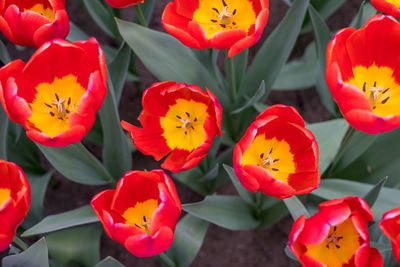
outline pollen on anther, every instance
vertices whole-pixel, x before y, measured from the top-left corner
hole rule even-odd
[[[53,117],[56,115],[52,112],[50,112],[50,115]]]
[[[190,117],[190,114],[187,112],[185,112],[188,117]]]
[[[366,82],[364,82],[363,86],[363,90],[365,93],[366,89]]]
[[[226,25],[224,24],[220,24],[221,27],[226,28]]]
[[[381,93],[384,94],[391,88],[388,88],[386,89]]]
[[[52,106],[46,103],[44,103],[47,107],[52,108]]]
[[[226,2],[223,0],[222,0],[223,6],[227,6]]]
[[[278,171],[280,170],[276,168],[272,168],[273,171]]]
[[[381,103],[384,104],[388,101],[390,97],[388,97],[384,99]]]
[[[147,222],[146,217],[144,215],[143,218],[144,222]]]
[[[275,159],[275,160],[272,161],[275,162],[279,161],[279,159]]]
[[[236,13],[236,9],[234,9],[234,12],[233,10],[232,15],[235,15]]]
[[[264,155],[264,153],[261,153],[260,156],[261,159],[263,159]]]
[[[211,9],[215,11],[219,14],[220,12],[217,10],[219,9],[213,8]]]
[[[217,22],[217,20],[211,19],[211,22],[215,22],[213,23]]]
[[[69,97],[68,100],[68,105],[70,105],[71,101],[71,97]]]
[[[56,96],[57,101],[59,101],[59,95],[58,97],[57,93],[55,93],[55,98]]]

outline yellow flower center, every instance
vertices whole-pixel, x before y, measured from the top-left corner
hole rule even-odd
[[[37,92],[34,100],[30,105],[32,113],[28,120],[31,123],[38,129],[49,137],[54,137],[70,128],[69,123],[69,115],[78,111],[79,102],[86,90],[77,82],[77,78],[73,75],[68,75],[60,79],[56,77],[52,83],[42,83],[36,86],[36,90]]]
[[[296,169],[296,165],[294,161],[294,155],[291,153],[289,144],[283,140],[279,140],[275,138],[270,139],[266,139],[265,135],[263,134],[257,136],[247,150],[243,153],[242,162],[242,166],[249,165],[255,165],[260,166],[268,170],[275,179],[288,183],[288,179],[290,174],[294,173]]]
[[[400,8],[400,0],[387,0],[385,1],[394,5],[398,8]]]
[[[45,8],[43,4],[36,4],[32,7],[28,9],[26,8],[25,7],[23,11],[32,11],[46,17],[51,21],[54,22],[55,18],[54,19],[54,14],[52,8],[49,7]]]
[[[371,103],[372,112],[381,117],[396,115],[400,115],[400,109],[398,108],[400,105],[400,85],[393,76],[393,69],[386,67],[377,67],[375,64],[369,67],[359,66],[353,68],[354,77],[343,83],[348,84],[352,84],[356,86],[361,90],[362,90]]]
[[[209,39],[216,33],[224,30],[235,29],[241,29],[247,32],[250,30],[251,26],[255,24],[256,19],[256,15],[253,9],[252,1],[246,0],[199,0],[199,8],[193,13],[193,20],[194,20],[201,24],[207,33],[207,38]]]
[[[306,254],[315,259],[330,267],[342,267],[344,264],[349,263],[350,260],[354,255],[356,251],[360,246],[359,235],[355,228],[351,218],[349,218],[340,225],[331,227],[327,238],[321,243],[316,245],[307,246],[307,250]]]
[[[160,124],[164,131],[162,134],[166,140],[168,146],[172,149],[178,148],[190,151],[196,148],[206,140],[206,137],[204,129],[204,124],[207,114],[207,106],[203,103],[192,101],[194,100],[177,99],[175,105],[170,106],[166,115],[160,118]]]
[[[0,210],[1,210],[4,203],[10,196],[11,194],[10,190],[5,188],[0,188]]]
[[[150,199],[143,202],[139,202],[133,207],[127,209],[122,216],[126,221],[127,224],[130,224],[135,226],[142,230],[147,234],[150,235],[151,233],[151,219],[154,212],[158,206],[158,200],[154,199]]]

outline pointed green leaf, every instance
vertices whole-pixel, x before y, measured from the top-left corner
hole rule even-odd
[[[342,140],[347,132],[348,126],[347,122],[343,119],[337,119],[318,123],[310,124],[306,126],[314,135],[318,144],[319,150],[319,170],[321,174],[325,171],[335,157],[340,147]]]
[[[171,246],[166,252],[170,259],[171,259],[175,262],[177,266],[181,267],[185,267],[189,266],[198,253],[202,244],[208,228],[208,222],[188,214],[178,222],[175,232],[174,237],[174,241]]]
[[[194,216],[231,230],[247,230],[255,228],[261,223],[254,217],[252,207],[240,198],[235,196],[224,196],[214,195],[212,196],[207,196],[204,200],[200,202],[182,205],[183,210]]]
[[[95,267],[125,267],[124,265],[112,257],[110,256],[108,256],[100,262],[95,265]]]
[[[124,42],[121,46],[116,56],[110,64],[108,68],[110,73],[109,73],[111,78],[115,93],[116,103],[119,104],[125,82],[128,73],[128,69],[130,64],[131,54],[131,50],[129,46]]]
[[[319,188],[310,193],[327,200],[341,198],[348,196],[358,196],[362,197],[366,195],[374,186],[369,184],[345,180],[339,179],[325,179],[321,181]],[[371,209],[374,215],[375,220],[380,220],[382,216],[386,211],[390,210],[399,206],[400,200],[400,190],[384,187],[383,187],[374,205]]]
[[[380,193],[388,178],[389,177],[384,177],[381,181],[374,186],[363,198],[367,202],[370,207],[373,207]]]
[[[248,59],[249,49],[245,49],[242,51],[237,55],[232,58],[234,67],[234,71],[236,83],[237,88],[239,88],[242,80],[245,74],[245,69],[246,71]]]
[[[98,225],[93,225],[68,229],[48,234],[46,237],[49,249],[49,254],[54,261],[61,266],[94,266],[100,261],[100,239],[102,231],[101,227]]]
[[[114,93],[113,85],[110,78],[107,80],[108,90],[107,95],[99,112],[103,135],[103,162],[107,169],[115,180],[118,181],[127,171],[131,170],[131,163],[132,159],[131,155],[125,134],[120,124],[120,120],[117,106]]]
[[[248,95],[254,95],[261,81],[265,80],[266,94],[268,94],[278,75],[282,67],[289,57],[299,34],[300,30],[309,2],[309,0],[296,0],[278,26],[271,34],[258,52],[249,68],[239,91],[239,96]]]
[[[261,229],[266,228],[273,225],[278,222],[286,216],[287,216],[288,212],[286,206],[283,201],[278,201],[277,203],[271,206],[267,209],[263,210],[262,211],[260,215],[261,225],[258,227]]]
[[[155,75],[160,81],[171,81],[184,82],[188,84],[194,84],[203,88],[207,86],[216,96],[220,102],[226,101],[223,93],[219,88],[218,84],[207,69],[200,62],[196,57],[190,48],[185,46],[173,37],[171,35],[149,29],[136,24],[116,19],[119,30],[123,38],[151,73]]]
[[[7,115],[2,106],[1,104],[0,107],[0,159],[7,160],[7,139],[8,129],[9,119]]]
[[[322,102],[325,106],[332,114],[336,114],[336,106],[330,92],[325,79],[326,59],[326,52],[327,46],[331,38],[331,34],[329,29],[325,22],[311,4],[308,8],[308,12],[310,15],[315,38],[316,42],[316,46],[318,58],[318,63],[317,80],[316,87]]]
[[[357,29],[361,27],[366,24],[366,23],[372,16],[376,15],[377,11],[370,3],[367,3],[367,0],[363,0],[363,1],[361,4],[361,6],[357,14],[350,25],[350,27],[356,28]]]
[[[247,101],[243,106],[239,108],[232,111],[231,113],[232,115],[237,114],[250,107],[259,101],[264,96],[265,92],[265,83],[266,82],[262,81],[256,93],[249,99]]]
[[[1,40],[0,41],[0,60],[4,65],[9,63],[11,60],[10,56],[8,52],[8,49],[7,48]]]
[[[310,215],[308,211],[301,201],[300,201],[295,195],[289,198],[283,199],[283,203],[284,202],[292,217],[294,221],[302,215],[305,215],[307,218],[311,216]]]
[[[81,143],[76,143],[65,147],[48,147],[38,144],[37,145],[38,147],[48,160],[54,167],[58,171],[67,178],[75,182],[84,184],[97,185],[111,183],[113,179],[106,169],[103,166]]]
[[[21,235],[25,237],[42,234],[64,229],[86,224],[95,223],[99,221],[97,216],[89,205],[82,206],[83,207],[73,210],[45,217],[43,220],[31,228],[26,231]]]
[[[43,237],[26,250],[18,254],[10,256],[4,257],[2,261],[2,267],[25,267],[27,266],[32,267],[48,267],[49,265],[48,254],[48,250],[45,239]]]

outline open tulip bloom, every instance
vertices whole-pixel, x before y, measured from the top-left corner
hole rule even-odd
[[[367,222],[372,221],[373,217],[370,209],[365,201],[358,197],[347,197],[340,199],[336,199],[319,204],[319,212],[307,219],[304,214],[296,220],[292,228],[289,238],[289,246],[292,251],[300,261],[303,266],[328,267],[379,267],[383,266],[383,260],[378,250],[370,247],[369,235],[368,231]]]
[[[49,41],[55,38],[65,39],[69,32],[69,21],[65,7],[65,0],[0,0],[0,30],[9,40],[18,45],[23,46],[40,47],[44,42]]]
[[[320,182],[320,177],[318,169],[318,145],[313,135],[309,130],[305,129],[304,121],[298,112],[292,107],[281,105],[275,105],[268,108],[256,118],[234,149],[233,158],[234,170],[240,181],[245,188],[253,192],[260,191],[269,196],[275,196],[280,199],[290,197],[295,194],[305,194],[317,188]]]
[[[0,159],[0,233],[0,252],[6,249],[12,241],[16,232],[17,227],[21,224],[23,220],[26,216],[29,209],[31,193],[30,186],[24,172],[14,163],[5,161]]]
[[[144,92],[142,100],[143,109],[139,120],[143,127],[142,129],[136,127],[122,120],[122,126],[125,130],[129,131],[136,148],[146,155],[150,155],[159,160],[168,155],[161,166],[173,172],[180,172],[194,167],[206,156],[216,134],[221,135],[221,128],[222,109],[218,101],[212,93],[207,89],[206,93],[201,90],[198,86],[172,82],[163,82],[154,84]]]
[[[162,18],[162,23],[165,29],[172,35],[186,45],[192,48],[199,49],[211,48],[220,49],[229,49],[228,57],[232,57],[241,52],[242,50],[252,46],[259,40],[267,23],[269,12],[269,0],[175,0],[168,4],[163,13]]]
[[[327,59],[326,80],[332,94],[346,120],[356,129],[371,134],[390,131],[400,126],[400,74],[398,66],[400,62],[400,24],[392,18],[384,15],[376,15],[369,20],[364,27],[358,30],[351,28],[347,28],[338,32],[328,45],[327,52]]]
[[[138,171],[128,172],[118,183],[116,190],[106,190],[96,195],[91,202],[92,206],[103,225],[106,232],[113,240],[120,243],[125,246],[127,250],[137,257],[148,257],[156,255],[168,249],[172,243],[175,227],[181,212],[181,204],[172,181],[162,170],[154,170],[150,172]]]
[[[11,120],[22,125],[27,131],[27,136],[38,143],[48,146],[65,146],[80,141],[91,128],[95,120],[95,115],[101,106],[106,93],[106,75],[105,62],[102,50],[95,39],[91,37],[90,41],[81,41],[73,43],[58,39],[46,43],[39,49],[35,53],[26,64],[20,60],[15,60],[0,69],[0,99]]]
[[[371,0],[370,2],[377,10],[389,15],[390,15],[396,18],[400,18],[400,1],[396,0]]]
[[[384,214],[380,223],[380,227],[385,234],[390,240],[392,244],[392,248],[393,254],[399,264],[400,264],[400,207],[394,209],[389,211]]]

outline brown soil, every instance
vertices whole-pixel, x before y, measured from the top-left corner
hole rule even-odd
[[[275,225],[267,229],[247,231],[237,231],[233,232],[211,224],[200,252],[195,259],[192,266],[196,267],[221,266],[259,266],[286,267],[294,262],[286,257],[283,250],[286,245],[292,222],[291,218],[287,217]],[[88,203],[94,195],[105,188],[81,185],[70,181],[57,174],[54,179],[56,183],[49,187],[46,194],[45,203],[47,214],[53,214],[77,208]],[[329,118],[329,114],[322,105],[315,90],[311,88],[306,90],[289,92],[272,92],[266,103],[271,104],[280,103],[296,107],[308,122],[322,121]],[[126,251],[123,246],[111,240],[104,233],[101,245],[101,257],[112,256],[127,266],[144,266],[148,267],[161,266],[155,257],[151,258],[137,258]],[[112,44],[112,40],[102,32],[75,1],[69,0],[66,5],[71,20],[88,33],[96,37],[100,43],[107,43]],[[130,122],[135,122],[140,112],[141,106],[141,101],[138,97],[137,90],[133,84],[127,83],[124,90],[119,109],[121,118]],[[348,25],[359,7],[361,0],[351,0],[346,2],[328,21],[331,30],[335,31]],[[282,18],[288,7],[280,0],[270,0],[270,16],[267,27],[262,39],[265,39]],[[133,169],[152,169],[160,167],[153,159],[136,152],[133,156]],[[202,197],[176,182],[178,193],[183,204],[200,201]],[[169,1],[165,0],[158,0],[150,27],[163,31],[160,21],[161,14],[164,7]],[[139,61],[137,67],[143,80],[141,91],[158,80],[144,68]],[[7,45],[14,58],[21,57],[25,60],[33,53],[34,49],[16,50],[12,44]],[[313,38],[309,33],[304,39],[298,42],[294,56],[299,56],[308,42]],[[236,194],[232,184],[228,183],[217,192],[221,194]],[[126,16],[132,16],[135,9],[129,8],[123,11]],[[251,57],[262,43],[261,41],[251,50]]]

